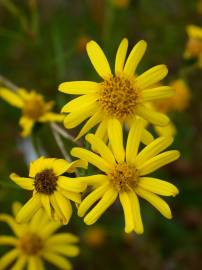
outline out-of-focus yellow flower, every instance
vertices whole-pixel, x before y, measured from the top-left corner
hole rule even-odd
[[[189,39],[186,46],[185,55],[184,53],[185,58],[195,58],[198,60],[199,66],[201,66],[202,68],[202,27],[197,26],[193,25],[188,25],[186,31],[187,29],[187,32]]]
[[[40,158],[30,163],[29,177],[21,177],[14,173],[11,174],[10,177],[17,185],[24,189],[33,191],[32,197],[21,209],[18,213],[17,218],[18,223],[28,222],[31,218],[39,209],[43,208],[46,212],[49,218],[59,222],[63,224],[67,224],[72,214],[72,207],[70,201],[71,200],[77,203],[81,202],[80,194],[86,187],[85,183],[80,183],[76,178],[72,178],[61,175],[67,172],[70,173],[74,172],[76,167],[82,167],[86,168],[87,164],[85,161],[79,160],[69,163],[65,160],[61,159],[40,157]]]
[[[98,125],[96,135],[103,139],[106,136],[110,120],[116,119],[122,124],[131,125],[139,116],[155,125],[166,126],[170,120],[166,115],[148,109],[145,105],[147,102],[172,96],[174,94],[170,86],[164,86],[156,87],[155,85],[167,75],[168,71],[166,65],[158,65],[151,68],[140,75],[136,76],[135,71],[145,52],[147,45],[145,41],[141,40],[135,45],[127,58],[128,41],[125,37],[121,42],[117,51],[115,63],[115,69],[114,76],[107,59],[104,53],[100,47],[94,40],[87,43],[87,53],[95,69],[102,79],[102,82],[82,81],[65,82],[59,85],[59,91],[73,95],[79,95],[79,97],[69,102],[63,107],[62,112],[67,114],[64,119],[64,126],[68,129],[74,128],[86,120],[77,138],[79,138],[89,131],[93,127]],[[148,136],[148,131],[144,131],[142,134],[144,142]]]
[[[179,79],[171,82],[170,86],[172,87],[175,93],[172,97],[169,98],[156,101],[153,102],[157,110],[161,112],[166,113],[173,111],[184,111],[189,105],[191,97],[190,89],[189,88],[185,81],[181,79]]]
[[[170,183],[162,180],[150,177],[148,175],[163,166],[179,158],[179,152],[175,150],[171,150],[163,152],[173,141],[172,137],[160,137],[155,140],[144,148],[138,153],[141,135],[143,128],[143,122],[140,118],[132,124],[128,136],[126,146],[126,151],[123,142],[123,132],[121,124],[117,119],[112,119],[109,124],[109,142],[110,148],[98,137],[92,134],[86,135],[86,140],[97,150],[98,154],[88,150],[80,148],[73,148],[71,152],[73,156],[81,158],[92,164],[104,173],[100,174],[81,177],[77,178],[82,182],[94,187],[93,191],[83,199],[78,209],[78,215],[82,217],[85,216],[84,221],[87,225],[93,225],[100,217],[115,201],[118,196],[124,212],[125,224],[125,232],[129,233],[133,231],[140,234],[143,233],[143,227],[138,196],[148,201],[164,216],[169,219],[173,217],[168,204],[157,195],[170,196],[176,196],[178,193],[178,189]]]
[[[128,7],[130,3],[130,0],[111,0],[113,5],[118,8],[123,9]]]
[[[2,270],[6,269],[21,270],[25,269],[32,270],[46,270],[44,263],[46,261],[56,266],[57,269],[68,270],[72,269],[72,266],[70,262],[66,257],[76,257],[79,253],[79,248],[75,245],[79,241],[78,237],[70,233],[55,233],[61,226],[59,224],[49,220],[47,215],[42,209],[35,214],[30,222],[22,225],[17,223],[15,217],[16,212],[21,209],[21,204],[17,203],[13,203],[14,213],[14,217],[7,214],[0,214],[0,222],[6,222],[12,230],[15,236],[5,235],[0,235],[0,245],[7,245],[13,248],[0,258],[0,269]]]
[[[88,36],[84,35],[82,36],[80,36],[77,42],[77,49],[78,53],[82,54],[84,53],[86,49],[86,45],[90,40],[90,38]]]
[[[86,245],[93,247],[99,247],[103,245],[105,243],[106,239],[106,232],[103,228],[99,227],[94,227],[86,230],[85,231],[83,235],[83,238]]]
[[[59,122],[63,121],[64,117],[60,114],[54,113],[51,111],[54,104],[55,103],[51,101],[47,102],[44,101],[44,97],[40,94],[34,91],[28,92],[27,90],[23,89],[19,89],[15,92],[7,88],[1,87],[0,88],[0,97],[6,101],[11,105],[20,109],[21,109],[22,113],[22,117],[20,119],[19,123],[22,128],[22,133],[20,134],[24,137],[26,137],[30,135],[32,131],[33,127],[36,122]]]

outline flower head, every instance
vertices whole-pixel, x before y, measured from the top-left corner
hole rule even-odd
[[[85,183],[81,183],[74,178],[69,177],[62,175],[65,173],[73,173],[76,167],[87,167],[87,162],[79,160],[69,163],[66,160],[53,158],[46,158],[42,157],[30,163],[29,178],[21,177],[14,173],[11,174],[10,177],[15,183],[24,189],[33,191],[32,197],[22,208],[19,212],[16,218],[19,223],[28,222],[33,215],[40,209],[43,208],[46,212],[49,218],[60,222],[67,225],[72,214],[72,207],[70,201],[71,200],[77,203],[80,203],[80,192],[84,191],[86,187]]]
[[[54,104],[52,101],[48,102],[45,102],[43,96],[39,94],[34,91],[29,92],[24,89],[19,89],[15,92],[12,91],[6,88],[1,87],[0,90],[0,97],[7,101],[7,102],[13,106],[18,108],[21,109],[22,113],[22,117],[20,119],[19,123],[23,130],[22,131],[21,136],[26,137],[30,135],[33,127],[36,122],[62,122],[64,117],[60,114],[58,114],[51,112],[52,108]]]
[[[13,248],[3,256],[2,255],[0,262],[0,269],[2,270],[7,269],[12,266],[13,267],[8,269],[16,269],[20,270],[27,269],[38,269],[43,270],[45,269],[44,262],[46,261],[58,267],[58,269],[64,269],[68,270],[72,269],[72,265],[66,257],[73,257],[79,255],[79,248],[75,245],[79,239],[74,235],[70,233],[54,233],[62,226],[59,224],[49,220],[45,212],[41,208],[32,218],[29,223],[21,224],[17,224],[15,217],[5,214],[0,214],[0,221],[5,222],[9,225],[15,235],[14,236],[0,235],[0,245],[7,245]],[[14,215],[20,210],[21,206],[18,202],[13,204],[14,211]]]
[[[76,157],[82,158],[95,166],[104,173],[78,178],[82,182],[94,186],[94,190],[82,201],[78,209],[78,215],[82,217],[85,215],[84,222],[88,225],[95,223],[108,207],[112,205],[119,195],[120,202],[123,208],[125,219],[125,231],[130,234],[133,230],[138,233],[143,233],[143,227],[142,223],[138,196],[148,201],[163,215],[168,219],[172,218],[170,209],[166,202],[157,195],[172,196],[178,195],[178,189],[172,184],[162,180],[147,176],[149,174],[155,171],[159,168],[175,160],[179,157],[179,152],[175,150],[170,150],[162,153],[173,141],[172,137],[160,137],[155,140],[138,153],[138,151],[143,124],[140,118],[131,127],[127,138],[126,149],[124,149],[122,128],[120,122],[116,119],[110,120],[109,131],[109,147],[99,138],[92,134],[86,135],[86,139],[92,146],[96,148],[97,154],[85,149],[79,148],[73,148],[71,154]],[[91,211],[87,212],[91,207]]]
[[[188,25],[186,31],[187,29],[187,32],[189,39],[186,46],[185,54],[185,58],[195,58],[197,59],[200,66],[202,65],[202,27],[200,27],[193,25]]]
[[[117,51],[115,63],[115,74],[113,74],[106,57],[104,53],[97,43],[93,41],[87,42],[87,53],[95,69],[102,79],[100,83],[87,81],[64,82],[59,87],[59,91],[66,93],[66,94],[81,95],[81,96],[69,102],[63,107],[62,112],[68,114],[64,119],[64,126],[69,129],[77,126],[85,120],[87,121],[82,128],[77,138],[81,137],[93,127],[98,125],[96,135],[102,138],[106,135],[106,131],[110,120],[114,118],[118,119],[120,123],[130,125],[140,116],[151,123],[162,126],[167,125],[169,120],[165,115],[148,109],[145,105],[146,102],[171,96],[173,92],[170,87],[166,86],[155,87],[155,85],[167,75],[167,69],[165,65],[158,65],[137,76],[135,74],[137,67],[145,52],[146,48],[146,42],[142,40],[135,45],[132,50],[127,59],[126,58],[128,43],[128,39],[123,39]]]

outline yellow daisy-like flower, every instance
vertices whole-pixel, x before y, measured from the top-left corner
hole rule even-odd
[[[33,191],[32,197],[22,208],[19,212],[16,218],[18,223],[28,222],[33,215],[40,209],[43,208],[46,212],[49,218],[61,222],[59,223],[67,224],[72,214],[72,207],[70,201],[71,200],[77,203],[81,202],[80,192],[83,192],[86,187],[85,183],[81,183],[75,178],[68,177],[63,175],[65,173],[73,173],[76,167],[82,167],[86,168],[87,164],[85,161],[79,160],[69,163],[66,160],[53,158],[46,158],[42,157],[30,163],[29,178],[21,177],[14,173],[11,174],[10,177],[15,183],[24,189]]]
[[[199,66],[202,66],[202,27],[197,26],[193,25],[188,25],[186,31],[187,29],[187,32],[189,39],[186,46],[185,55],[184,53],[185,58],[194,58],[198,59]]]
[[[173,141],[172,137],[160,137],[155,140],[138,153],[138,151],[143,124],[140,118],[135,122],[130,129],[128,136],[125,150],[123,144],[123,134],[121,125],[118,120],[114,119],[109,122],[109,142],[110,148],[99,138],[92,134],[86,135],[86,139],[92,146],[96,148],[98,155],[88,150],[80,148],[73,148],[71,154],[76,157],[82,158],[95,166],[105,173],[101,174],[77,178],[82,182],[94,186],[95,189],[82,201],[78,209],[78,215],[82,218],[85,214],[84,222],[88,225],[95,223],[108,207],[112,205],[119,195],[120,202],[123,208],[125,219],[125,232],[130,234],[133,230],[137,233],[143,233],[143,226],[140,211],[138,196],[148,201],[164,216],[169,219],[172,217],[170,209],[167,203],[157,195],[170,196],[174,196],[178,193],[178,189],[170,183],[152,177],[146,176],[159,168],[179,158],[179,151],[173,150],[163,152]],[[92,207],[88,214],[87,212]],[[99,202],[95,205],[98,200]]]
[[[154,124],[163,126],[168,124],[169,120],[167,116],[148,109],[145,105],[146,102],[158,99],[169,97],[173,94],[171,87],[167,86],[156,87],[155,85],[167,75],[167,69],[165,65],[158,65],[150,69],[138,76],[134,75],[137,67],[145,52],[146,48],[146,42],[142,40],[135,45],[132,50],[127,59],[126,58],[128,43],[128,39],[123,39],[117,51],[115,63],[115,75],[113,75],[105,54],[95,41],[90,41],[87,45],[87,53],[97,73],[104,79],[100,83],[89,81],[81,81],[65,82],[59,85],[59,91],[66,93],[66,94],[81,95],[81,96],[69,102],[63,107],[62,112],[68,114],[64,119],[64,126],[69,129],[76,127],[85,120],[87,121],[81,130],[77,138],[81,137],[93,127],[99,124],[96,133],[97,136],[104,138],[111,119],[116,118],[121,122],[130,126],[139,116]]]
[[[33,217],[30,222],[22,225],[17,223],[15,218],[7,214],[0,214],[0,221],[5,222],[9,225],[15,235],[16,236],[0,235],[0,245],[10,246],[13,248],[0,258],[0,269],[3,270],[5,269],[20,270],[26,269],[31,270],[46,270],[44,263],[46,261],[56,266],[57,269],[68,270],[72,269],[72,265],[66,257],[76,257],[79,253],[79,248],[75,245],[79,241],[78,237],[70,233],[54,233],[62,226],[59,224],[49,220],[47,215],[43,210],[39,210]],[[13,203],[14,215],[21,209],[21,203]]]
[[[22,134],[21,132],[22,137],[26,137],[30,135],[32,131],[33,127],[36,122],[59,122],[63,121],[64,117],[60,114],[55,113],[51,112],[54,102],[50,101],[51,102],[45,102],[43,96],[34,91],[29,92],[24,89],[19,89],[15,92],[3,87],[1,87],[0,90],[0,97],[6,101],[13,106],[18,108],[22,110],[22,116],[20,119],[19,123],[22,128]]]

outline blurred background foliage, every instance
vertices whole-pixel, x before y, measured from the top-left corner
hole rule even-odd
[[[71,80],[98,80],[85,51],[85,43],[92,38],[101,44],[110,60],[112,65],[117,47],[122,37],[128,37],[131,46],[140,39],[145,39],[149,46],[138,72],[157,64],[164,63],[169,66],[169,74],[165,82],[180,78],[184,79],[190,87],[192,96],[189,108],[182,113],[172,113],[171,117],[177,128],[177,132],[174,147],[181,151],[181,159],[160,172],[158,176],[174,182],[180,188],[180,194],[169,202],[173,210],[173,220],[167,221],[148,205],[141,201],[143,219],[145,226],[145,232],[143,236],[123,234],[123,218],[121,210],[117,204],[104,214],[96,226],[87,227],[75,215],[69,226],[62,229],[73,231],[81,237],[81,253],[79,258],[74,259],[75,269],[80,270],[122,269],[127,270],[197,270],[202,269],[201,257],[202,253],[202,169],[201,165],[202,155],[202,112],[201,108],[202,92],[202,70],[193,62],[182,59],[187,40],[186,29],[187,24],[195,24],[201,26],[202,18],[202,1],[190,0],[105,0],[0,0],[0,74],[6,77],[18,86],[28,89],[35,89],[44,95],[47,100],[53,99],[56,104],[55,108],[58,113],[63,104],[67,101],[67,97],[56,90],[60,82]],[[26,176],[28,160],[37,156],[32,147],[32,142],[37,146],[42,146],[44,153],[49,156],[62,157],[55,143],[48,125],[37,126],[31,139],[22,140],[19,135],[19,127],[17,123],[19,116],[19,112],[1,100],[0,105],[0,212],[10,212],[11,203],[17,199],[25,203],[28,195],[21,190],[9,180],[9,173],[14,171]],[[64,142],[68,150],[72,147],[72,143]],[[6,229],[0,223],[0,233]],[[6,249],[0,248],[0,255]]]

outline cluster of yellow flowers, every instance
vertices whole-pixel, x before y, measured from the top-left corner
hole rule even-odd
[[[63,121],[66,129],[74,128],[85,121],[76,139],[80,138],[88,132],[85,138],[89,145],[89,149],[78,147],[72,148],[71,155],[79,159],[70,163],[64,159],[40,157],[36,160],[31,162],[28,177],[21,177],[13,172],[9,177],[22,188],[32,192],[32,196],[24,206],[15,207],[15,219],[5,214],[0,215],[0,220],[7,222],[17,236],[0,236],[0,243],[14,246],[13,250],[7,253],[0,261],[0,269],[3,270],[18,258],[12,269],[22,269],[28,263],[28,270],[44,270],[43,259],[47,260],[62,269],[70,269],[72,265],[62,256],[77,256],[78,248],[74,245],[78,239],[73,235],[65,233],[53,234],[62,224],[68,224],[72,214],[72,206],[76,206],[78,210],[78,216],[84,217],[84,222],[88,225],[94,224],[109,207],[118,199],[123,209],[126,234],[134,231],[138,234],[142,234],[144,230],[141,215],[139,197],[151,203],[167,219],[173,218],[168,204],[159,196],[174,196],[178,195],[178,189],[170,183],[149,175],[158,169],[178,159],[180,155],[178,150],[165,150],[173,143],[173,133],[168,131],[170,121],[166,113],[172,109],[181,110],[187,106],[189,99],[189,93],[182,81],[178,81],[169,86],[160,85],[160,81],[167,75],[168,71],[166,65],[157,65],[138,75],[136,69],[146,50],[147,44],[142,40],[135,45],[127,58],[128,40],[124,37],[118,48],[113,72],[103,51],[94,40],[87,43],[87,52],[91,62],[101,79],[99,82],[83,81],[64,82],[59,87],[59,91],[71,95],[79,95],[62,107],[62,114],[52,113],[52,102],[46,103],[43,97],[34,91],[28,92],[23,89],[18,89],[15,93],[6,88],[0,87],[0,96],[12,105],[22,110],[20,124],[23,128],[22,136],[29,136],[35,122]],[[97,172],[90,175],[81,176],[72,174],[78,167],[87,168],[89,163],[97,168]],[[148,129],[151,123],[161,136],[155,139]],[[88,133],[93,127],[97,127],[95,133]],[[179,106],[182,96],[184,96],[183,106]],[[163,104],[157,100],[168,98]],[[171,98],[176,91],[180,96]]]

